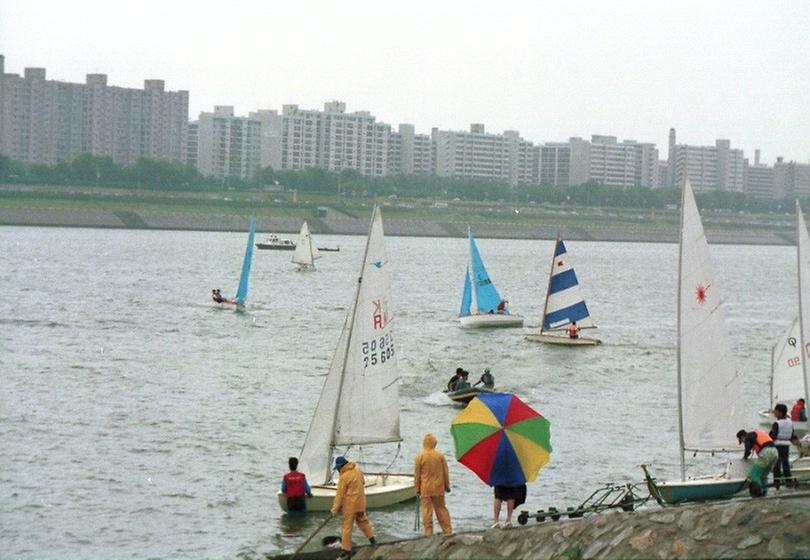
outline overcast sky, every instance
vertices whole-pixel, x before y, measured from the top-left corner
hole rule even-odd
[[[728,138],[752,159],[756,147],[769,164],[778,155],[801,161],[810,161],[810,1],[575,1],[490,2],[482,8],[469,1],[325,2],[221,1],[0,0],[0,54],[6,55],[6,72],[21,73],[26,66],[47,67],[48,78],[83,82],[85,73],[107,72],[110,84],[141,88],[144,78],[165,78],[167,89],[190,90],[190,118],[216,104],[236,105],[237,114],[294,102],[304,108],[321,108],[324,100],[346,100],[349,110],[368,110],[385,123],[415,123],[418,132],[428,133],[431,127],[466,130],[471,122],[485,122],[488,131],[519,130],[524,138],[537,142],[605,134],[657,143],[664,160],[669,127],[677,128],[679,143],[712,144],[717,137]]]

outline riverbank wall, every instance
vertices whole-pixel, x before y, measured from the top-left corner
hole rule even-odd
[[[353,557],[357,560],[387,560],[436,559],[457,560],[488,559],[577,559],[692,558],[810,558],[810,491],[783,496],[754,499],[744,498],[716,503],[603,514],[577,519],[538,523],[532,520],[526,526],[455,534],[448,537],[436,536],[359,548]],[[300,559],[334,558],[336,551],[301,554]]]
[[[112,211],[102,209],[24,208],[0,208],[0,225],[43,227],[76,227],[99,228],[242,232],[246,229],[245,217],[235,214],[197,213],[190,212]],[[677,227],[651,228],[642,224],[546,225],[532,223],[520,224],[494,221],[478,221],[473,224],[477,238],[526,239],[553,240],[559,232],[564,239],[575,241],[598,241],[676,243],[678,238]],[[385,223],[386,235],[393,236],[434,237],[467,237],[467,222],[386,218]],[[707,237],[711,243],[753,245],[794,245],[793,236],[781,230],[722,230],[708,228]],[[368,230],[368,220],[330,212],[326,217],[308,219],[313,234],[366,235]],[[261,233],[297,233],[301,225],[301,218],[259,217],[256,230]]]

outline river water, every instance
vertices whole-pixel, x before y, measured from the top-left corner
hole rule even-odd
[[[208,298],[213,286],[232,296],[238,283],[246,234],[221,233],[0,227],[0,551],[4,558],[252,558],[296,547],[323,517],[291,525],[282,515],[275,496],[288,458],[299,451],[353,292],[365,238],[319,236],[320,245],[341,245],[340,253],[325,253],[316,272],[300,275],[289,261],[290,252],[255,251],[247,313],[213,309]],[[456,530],[480,528],[491,524],[491,490],[453,459],[449,423],[458,412],[439,391],[457,365],[476,373],[489,365],[499,386],[517,393],[551,421],[552,459],[529,489],[529,509],[575,505],[603,483],[641,480],[640,462],[652,462],[661,476],[678,474],[675,332],[677,253],[676,245],[584,242],[566,244],[604,345],[586,349],[555,348],[525,341],[522,330],[464,331],[456,323],[468,245],[464,239],[387,238],[393,271],[395,328],[402,379],[402,449],[350,449],[349,456],[371,469],[393,461],[393,470],[409,470],[426,431],[434,432],[449,459],[452,483],[448,504]],[[795,251],[788,247],[712,246],[751,425],[759,408],[767,404],[770,342],[796,315]],[[539,324],[553,241],[481,240],[479,245],[493,281],[530,326]],[[412,503],[370,514],[380,540],[414,536]]]

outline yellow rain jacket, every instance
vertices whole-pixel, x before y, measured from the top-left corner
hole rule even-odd
[[[423,441],[423,451],[416,456],[414,471],[416,493],[424,497],[443,496],[450,488],[448,465],[443,454],[435,449],[437,442],[436,438],[431,434],[427,434]]]
[[[339,470],[340,475],[337,486],[336,495],[331,510],[332,514],[342,510],[344,515],[366,511],[366,503],[364,485],[364,477],[362,472],[353,462],[349,462]]]

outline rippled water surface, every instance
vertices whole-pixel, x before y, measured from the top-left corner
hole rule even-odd
[[[352,294],[365,238],[319,236],[320,244],[341,245],[340,253],[325,253],[316,273],[296,273],[286,252],[256,251],[246,314],[213,309],[208,300],[211,287],[235,293],[246,234],[0,227],[0,541],[3,558],[252,558],[296,547],[323,517],[292,526],[282,516],[275,497],[288,456],[299,451]],[[529,488],[528,508],[574,505],[602,483],[641,480],[639,463],[653,461],[659,474],[678,473],[675,338],[676,245],[572,242],[567,245],[604,345],[586,349],[553,348],[525,341],[522,330],[462,331],[456,321],[468,245],[461,239],[389,238],[400,363],[403,443],[392,468],[409,471],[425,431],[434,431],[451,464],[452,491],[447,500],[456,530],[478,528],[490,523],[491,490],[453,459],[448,424],[458,412],[439,391],[459,364],[474,373],[490,365],[499,386],[519,394],[552,421],[552,461]],[[712,246],[751,421],[766,402],[771,340],[794,318],[796,305],[795,251],[789,247]],[[538,325],[553,241],[480,240],[479,245],[495,284],[530,325]],[[411,503],[370,515],[383,540],[413,536],[414,507]],[[397,451],[394,446],[382,451],[351,449],[349,455],[369,467],[388,464]]]

